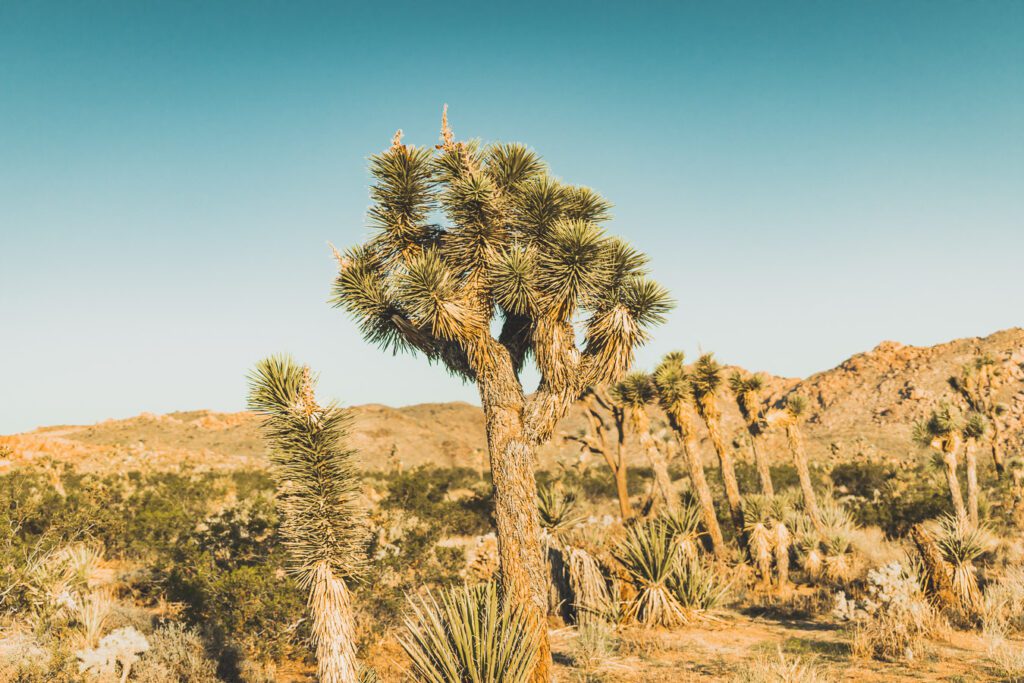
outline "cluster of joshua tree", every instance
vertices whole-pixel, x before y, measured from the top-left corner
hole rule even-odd
[[[619,566],[641,579],[629,608],[637,619],[654,623],[679,621],[680,605],[710,603],[716,596],[697,594],[708,582],[691,581],[702,569],[694,560],[699,526],[712,556],[722,561],[740,552],[750,559],[767,585],[774,564],[779,587],[787,583],[790,546],[800,548],[807,573],[843,573],[849,548],[849,518],[829,500],[818,504],[799,428],[807,401],[793,394],[772,405],[765,401],[762,376],[725,372],[710,353],[687,366],[681,353],[668,353],[651,373],[631,372],[635,352],[674,305],[665,289],[648,277],[646,256],[604,230],[611,204],[590,189],[558,181],[536,154],[523,145],[456,141],[444,114],[439,145],[419,147],[404,144],[399,130],[387,151],[371,157],[370,239],[335,256],[338,263],[332,302],[352,316],[365,339],[387,351],[417,353],[477,387],[485,418],[499,556],[498,583],[414,601],[409,634],[402,642],[421,680],[551,680],[552,659],[546,627],[551,587],[550,546],[564,513],[538,514],[537,453],[574,402],[581,401],[590,429],[577,437],[585,449],[607,461],[615,482],[621,518],[636,521],[616,552]],[[260,363],[251,377],[250,405],[265,416],[265,436],[272,449],[287,542],[297,576],[308,593],[320,678],[325,683],[370,681],[374,675],[357,664],[348,584],[360,574],[367,533],[358,478],[345,443],[347,415],[340,407],[316,403],[310,370],[279,356]],[[974,448],[968,446],[968,504],[963,506],[956,477],[956,453],[962,440],[974,445],[987,432],[982,413],[991,412],[980,368],[953,383],[974,411],[961,425],[945,407],[919,428],[920,438],[942,450],[958,515],[977,523],[977,481],[973,474]],[[727,384],[743,418],[760,488],[742,496],[732,454],[723,434],[720,402]],[[775,490],[762,437],[770,428],[783,431],[800,480],[800,500]],[[635,435],[655,474],[652,495],[644,510],[634,511],[627,489],[626,440]],[[702,423],[718,459],[734,546],[727,545],[698,447],[698,425]],[[607,585],[592,557],[565,542],[563,560],[594,580],[577,587],[577,594],[601,594]],[[683,453],[693,505],[683,506],[668,468],[674,452]],[[485,643],[487,676],[466,678],[465,641]],[[525,391],[520,375],[529,359],[540,373],[534,392]],[[571,508],[549,491],[541,491],[542,509]],[[668,436],[652,430],[651,411],[660,411]]]

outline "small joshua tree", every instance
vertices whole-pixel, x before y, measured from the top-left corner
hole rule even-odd
[[[979,523],[979,491],[977,471],[976,444],[984,438],[988,430],[988,421],[979,413],[971,411],[963,422],[962,434],[964,439],[965,462],[967,478],[967,501],[968,517],[971,525],[977,527]]]
[[[351,313],[366,340],[387,350],[419,352],[457,376],[477,384],[484,413],[493,482],[503,598],[524,606],[526,616],[541,624],[546,607],[547,579],[541,551],[534,474],[537,447],[549,439],[557,422],[586,387],[618,380],[632,366],[634,349],[648,339],[648,327],[661,322],[672,305],[665,290],[646,276],[646,257],[621,240],[607,235],[600,226],[609,219],[610,204],[591,190],[558,182],[535,153],[519,144],[481,145],[456,141],[444,115],[438,148],[403,145],[399,131],[388,150],[370,158],[370,170],[375,179],[369,216],[374,235],[366,242],[338,256],[340,271],[335,281],[333,303]],[[519,377],[526,358],[532,358],[541,376],[537,390],[527,398]],[[542,639],[533,681],[549,680],[551,659],[546,632]]]
[[[642,372],[633,372],[612,387],[611,392],[613,399],[624,408],[627,423],[636,434],[641,446],[648,458],[654,474],[657,493],[653,500],[660,500],[670,514],[674,514],[678,509],[678,501],[673,489],[666,456],[651,433],[651,426],[646,407],[656,400],[656,388],[649,375]]]
[[[721,411],[718,405],[717,392],[722,382],[721,367],[711,353],[700,356],[694,365],[690,376],[692,393],[697,411],[707,427],[710,439],[718,457],[727,499],[734,527],[739,534],[743,534],[744,527],[742,498],[740,492],[731,453],[727,448],[722,436],[720,421]]]
[[[712,494],[706,479],[697,441],[690,376],[684,365],[684,356],[682,352],[671,352],[664,357],[654,372],[654,383],[657,390],[657,400],[667,418],[670,427],[675,434],[684,454],[694,492],[701,510],[701,516],[717,557],[724,560],[729,556],[717,518]]]
[[[919,446],[935,448],[941,455],[945,474],[954,510],[958,519],[968,519],[957,474],[957,455],[962,439],[962,423],[948,404],[943,404],[926,419],[915,423],[913,431],[913,439]]]
[[[314,381],[308,368],[300,366],[287,357],[271,357],[260,362],[250,376],[249,408],[263,415],[262,433],[269,445],[283,521],[281,530],[298,583],[308,592],[308,603],[312,618],[312,632],[321,683],[357,683],[360,670],[355,657],[355,630],[347,581],[359,576],[363,567],[367,531],[353,453],[344,446],[348,431],[349,414],[333,403],[320,407],[314,397]]]
[[[1005,470],[1005,460],[1002,452],[1001,433],[1001,417],[1007,413],[1007,406],[995,400],[995,381],[1002,371],[995,359],[990,354],[979,354],[962,367],[960,373],[949,378],[949,383],[962,397],[971,411],[976,412],[987,418],[990,423],[989,438],[991,453],[997,474],[1000,478]]]
[[[737,405],[746,424],[749,436],[751,449],[757,470],[762,494],[769,497],[774,496],[774,489],[767,454],[764,448],[758,448],[758,442],[764,430],[764,422],[759,395],[764,385],[764,378],[759,374],[745,377],[738,372],[733,372],[729,379],[729,386],[736,399]]]
[[[583,394],[580,401],[584,416],[587,421],[587,429],[583,433],[566,435],[565,439],[577,441],[585,451],[603,457],[611,472],[615,483],[621,518],[628,521],[633,515],[628,489],[628,464],[625,459],[626,415],[624,407],[613,399],[605,387],[590,387]]]
[[[807,402],[803,396],[795,394],[787,395],[782,411],[776,411],[770,416],[769,421],[781,425],[785,432],[789,449],[797,471],[805,510],[807,514],[820,534],[825,535],[825,527],[822,522],[821,514],[814,489],[799,423],[806,410]]]

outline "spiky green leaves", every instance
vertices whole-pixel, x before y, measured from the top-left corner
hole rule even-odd
[[[989,427],[988,421],[981,413],[970,411],[963,422],[963,434],[965,438],[978,440],[984,437],[987,432]]]
[[[691,373],[691,390],[695,399],[699,402],[715,395],[722,382],[721,367],[712,353],[705,353],[694,363]]]
[[[655,400],[657,394],[655,386],[649,374],[642,372],[631,372],[623,380],[611,387],[609,392],[613,400],[620,405],[629,409],[641,409]]]
[[[932,411],[929,417],[915,423],[912,434],[913,440],[919,445],[925,447],[931,446],[937,442],[941,444],[950,440],[964,427],[960,418],[949,404],[943,403],[937,409]]]
[[[392,350],[418,349],[468,380],[479,376],[493,355],[479,350],[507,348],[517,368],[528,354],[537,358],[545,386],[568,396],[587,384],[617,380],[631,365],[634,348],[646,341],[649,328],[662,322],[672,303],[666,291],[646,276],[646,257],[621,240],[607,236],[598,225],[609,217],[610,204],[591,189],[562,184],[549,175],[539,156],[521,144],[498,144],[483,148],[475,143],[456,142],[448,126],[443,127],[443,144],[434,149],[405,146],[396,141],[389,150],[370,159],[374,178],[370,222],[379,232],[364,246],[347,252],[334,286],[333,303],[350,311],[367,340]],[[520,334],[491,341],[484,338],[495,315],[515,317]],[[448,225],[432,225],[438,207],[444,210]],[[575,348],[579,331],[584,338],[584,350]]]
[[[412,616],[406,619],[407,634],[398,640],[412,662],[412,675],[415,680],[427,683],[524,683],[528,681],[539,650],[540,636],[537,625],[532,623],[521,607],[499,599],[496,587],[492,584],[456,587],[442,592],[439,600],[429,593],[425,598],[411,598]]]
[[[797,394],[790,394],[785,399],[785,410],[792,418],[797,419],[803,416],[806,412],[808,405],[807,399],[803,395]]]
[[[337,578],[358,577],[364,564],[367,534],[364,507],[360,499],[360,484],[351,452],[344,447],[350,419],[348,413],[332,403],[322,407],[316,403],[313,393],[313,381],[308,370],[284,355],[261,360],[250,375],[249,407],[265,417],[260,429],[270,448],[273,475],[278,485],[278,499],[283,518],[282,535],[292,560],[291,566],[302,586],[309,588],[318,567],[326,563]]]
[[[690,386],[690,376],[684,365],[684,354],[680,350],[666,354],[656,368],[653,374],[653,381],[655,385],[659,404],[669,413],[676,413],[682,405],[689,401],[691,397]]]
[[[407,270],[396,280],[398,294],[413,323],[427,330],[439,339],[449,341],[462,341],[472,339],[481,329],[484,324],[480,313],[467,298],[455,276],[437,250],[428,250],[410,260]]]
[[[392,255],[403,253],[421,240],[425,234],[427,217],[435,204],[433,155],[431,149],[398,145],[379,155],[370,157],[370,171],[377,182],[371,187],[372,206],[369,211],[370,225],[380,231],[378,237]]]
[[[602,230],[592,223],[578,220],[559,220],[553,225],[550,233],[539,248],[538,258],[537,287],[544,295],[547,309],[560,320],[567,320],[581,301],[597,296],[602,285],[607,282],[608,270],[605,237]]]

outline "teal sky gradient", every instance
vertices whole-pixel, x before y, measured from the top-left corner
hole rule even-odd
[[[1024,2],[551,2],[483,3],[57,2],[0,2],[0,434],[53,424],[202,407],[233,411],[244,406],[245,373],[261,356],[286,350],[321,371],[323,393],[351,403],[476,400],[476,392],[417,357],[392,358],[361,342],[351,321],[325,303],[335,267],[325,242],[347,245],[363,239],[368,201],[366,157],[386,147],[395,128],[404,128],[407,143],[434,144],[445,101],[458,136],[528,142],[569,182],[590,185],[616,203],[612,229],[652,255],[654,272],[680,304],[639,360],[645,365],[672,348],[715,350],[722,361],[786,375],[808,375],[887,339],[926,345],[1024,324]]]

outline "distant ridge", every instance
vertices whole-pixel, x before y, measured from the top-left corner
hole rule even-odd
[[[1024,453],[1024,328],[1010,328],[982,338],[965,338],[929,347],[915,347],[887,341],[836,366],[802,380],[781,378],[764,373],[767,381],[766,397],[776,401],[793,391],[810,399],[805,431],[809,454],[814,460],[830,460],[872,455],[901,458],[915,457],[919,452],[910,442],[911,424],[942,399],[956,400],[946,380],[977,353],[990,354],[1002,370],[998,385],[999,400],[1009,406],[1004,435],[1008,454]],[[147,414],[83,426],[53,426],[0,438],[0,473],[27,463],[53,460],[83,471],[197,468],[228,469],[266,466],[265,453],[257,432],[258,418],[250,413],[219,413],[201,410],[160,415]],[[478,407],[460,402],[416,405],[398,408],[372,404],[354,407],[354,443],[366,469],[409,467],[424,464],[485,468],[487,464],[483,414]],[[583,419],[575,410],[563,420],[553,441],[541,450],[542,465],[576,460],[578,447],[561,437],[583,428]],[[724,391],[721,398],[726,435],[738,434],[743,429],[731,395]],[[777,437],[770,437],[766,447],[781,458],[785,451]],[[711,462],[710,445],[704,442],[705,457]]]

